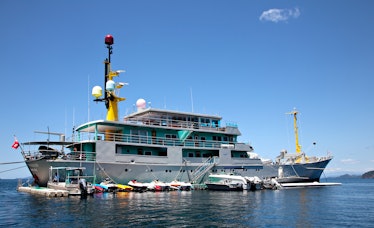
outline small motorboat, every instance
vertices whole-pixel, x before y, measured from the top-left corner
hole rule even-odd
[[[83,171],[86,169],[83,167],[50,167],[49,178],[47,185],[47,187],[52,189],[59,190],[67,190],[69,195],[78,195],[85,196],[94,193],[95,189],[91,181],[95,177],[91,176],[84,176]]]
[[[212,190],[229,191],[243,191],[243,184],[241,183],[235,182],[237,183],[232,183],[228,180],[224,180],[220,182],[208,182],[206,183],[208,190]]]
[[[216,190],[233,191],[254,190],[261,189],[262,185],[262,182],[260,178],[256,177],[244,177],[239,175],[229,174],[210,174],[208,178],[209,178],[209,181],[205,183],[207,186],[209,190]]]
[[[107,191],[112,192],[117,190],[118,188],[117,184],[113,181],[107,178],[102,182],[101,181],[100,186],[104,188]]]
[[[147,190],[149,185],[150,185],[149,183],[145,183],[139,182],[136,180],[132,180],[128,182],[128,185],[132,187],[133,189],[133,191],[143,192]]]
[[[249,184],[249,190],[255,191],[253,190],[259,190],[263,189],[264,181],[258,177],[257,176],[251,177],[249,177],[245,176],[244,178],[246,179],[248,184]]]
[[[134,188],[128,185],[118,184],[117,185],[118,191],[132,191]]]
[[[182,182],[175,180],[167,184],[172,188],[176,188],[178,190],[184,191],[188,191],[193,190],[193,187],[191,183]]]
[[[165,183],[158,180],[155,180],[150,183],[149,182],[148,189],[148,190],[155,191],[164,191],[171,190],[170,187],[170,186]]]
[[[94,188],[96,193],[100,193],[105,191],[105,189],[98,184],[94,184]]]

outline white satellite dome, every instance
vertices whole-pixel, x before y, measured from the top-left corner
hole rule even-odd
[[[115,82],[112,80],[108,80],[106,83],[106,90],[110,91],[114,91],[115,87]]]
[[[138,111],[144,110],[146,107],[146,101],[143,99],[141,98],[136,101],[136,106]]]
[[[92,95],[97,99],[102,96],[102,88],[100,86],[97,86],[93,87],[92,91]]]

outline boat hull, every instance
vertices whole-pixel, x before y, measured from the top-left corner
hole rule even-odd
[[[188,166],[188,170],[184,165],[147,164],[131,163],[114,163],[116,162],[101,163],[89,161],[54,160],[53,160],[39,159],[41,160],[31,160],[25,161],[28,167],[35,180],[39,186],[46,186],[49,178],[49,167],[85,167],[88,175],[96,177],[95,183],[99,183],[109,177],[117,183],[127,183],[131,180],[135,179],[142,182],[150,182],[156,179],[166,182],[170,182],[178,179],[179,181],[190,182],[190,178],[193,170],[197,168],[198,164],[194,166]],[[264,164],[262,168],[257,169],[243,168],[238,166],[216,165],[211,169],[218,172],[225,172],[229,173],[233,170],[241,176],[257,176],[263,179],[268,178],[278,177],[278,171],[280,167],[283,169],[283,177],[289,182],[310,182],[319,181],[319,180],[324,169],[332,158],[312,163],[287,165],[268,164]],[[205,175],[200,182],[206,181],[208,174]]]
[[[227,184],[211,183],[206,183],[208,190],[223,191],[243,191],[243,186],[238,184],[238,185],[231,184]]]
[[[261,170],[247,170],[240,174],[243,176],[257,176],[263,179],[270,178],[278,178],[279,182],[310,182],[319,181],[322,174],[324,170],[331,160],[333,158],[328,158],[312,163],[289,164],[285,165],[273,164],[274,163],[268,164],[264,164],[263,169]],[[283,170],[283,174],[281,177],[278,173],[281,168]]]
[[[86,193],[84,193],[82,189],[79,186],[79,184],[73,185],[67,185],[64,183],[52,183],[48,182],[47,185],[47,186],[49,189],[60,190],[68,191],[68,194],[71,195],[83,195],[87,194],[90,195],[94,193],[95,189],[93,186],[89,186],[87,189]]]

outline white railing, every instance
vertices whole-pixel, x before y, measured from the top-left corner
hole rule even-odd
[[[98,140],[111,141],[128,143],[137,144],[160,145],[167,146],[180,146],[198,148],[220,148],[222,144],[229,144],[234,146],[234,142],[223,142],[211,140],[185,139],[187,140],[181,141],[180,139],[176,138],[161,137],[145,136],[130,134],[108,133],[99,133],[97,139]],[[94,140],[95,138],[93,134],[90,134],[81,132],[79,139],[80,142],[90,140]],[[78,138],[75,140],[78,141]]]
[[[208,122],[208,123],[204,122],[192,121],[181,120],[166,118],[150,117],[146,116],[148,117],[137,117],[125,118],[123,122],[133,124],[144,125],[161,126],[166,127],[179,128],[196,129],[203,128],[208,129],[208,128],[221,131],[225,131],[225,127],[225,126],[221,126],[221,124],[215,121]],[[234,122],[227,122],[226,127],[232,127],[236,128],[239,126]]]
[[[216,157],[212,157],[208,159],[198,167],[194,170],[193,175],[192,179],[191,177],[191,182],[194,183],[198,180],[216,165]]]

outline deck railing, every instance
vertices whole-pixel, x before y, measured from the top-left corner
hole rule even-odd
[[[190,121],[174,119],[167,118],[153,117],[133,117],[129,118],[125,118],[124,121],[126,123],[142,125],[160,126],[165,127],[181,128],[194,129],[201,129],[199,128],[208,129],[221,131],[225,131],[226,127],[221,125],[218,120],[216,121],[202,122],[194,121]],[[236,128],[239,126],[235,123],[233,122],[229,122],[225,124],[228,127],[232,127]]]
[[[167,146],[180,146],[198,148],[221,148],[222,144],[228,145],[229,144],[234,146],[235,142],[222,141],[206,140],[192,139],[180,140],[179,138],[167,137],[161,137],[147,136],[132,134],[107,133],[100,133],[95,137],[93,133],[85,133],[81,132],[79,139],[79,141],[95,140],[99,140],[120,142],[136,144],[160,145]]]
[[[58,149],[49,151],[60,155],[56,156],[51,156],[51,155],[47,153],[43,153],[37,148],[29,148],[24,151],[24,159],[27,160],[49,159],[56,160],[60,159],[65,160],[86,161],[95,161],[96,159],[96,152],[84,151],[67,151],[63,150],[63,151]]]

